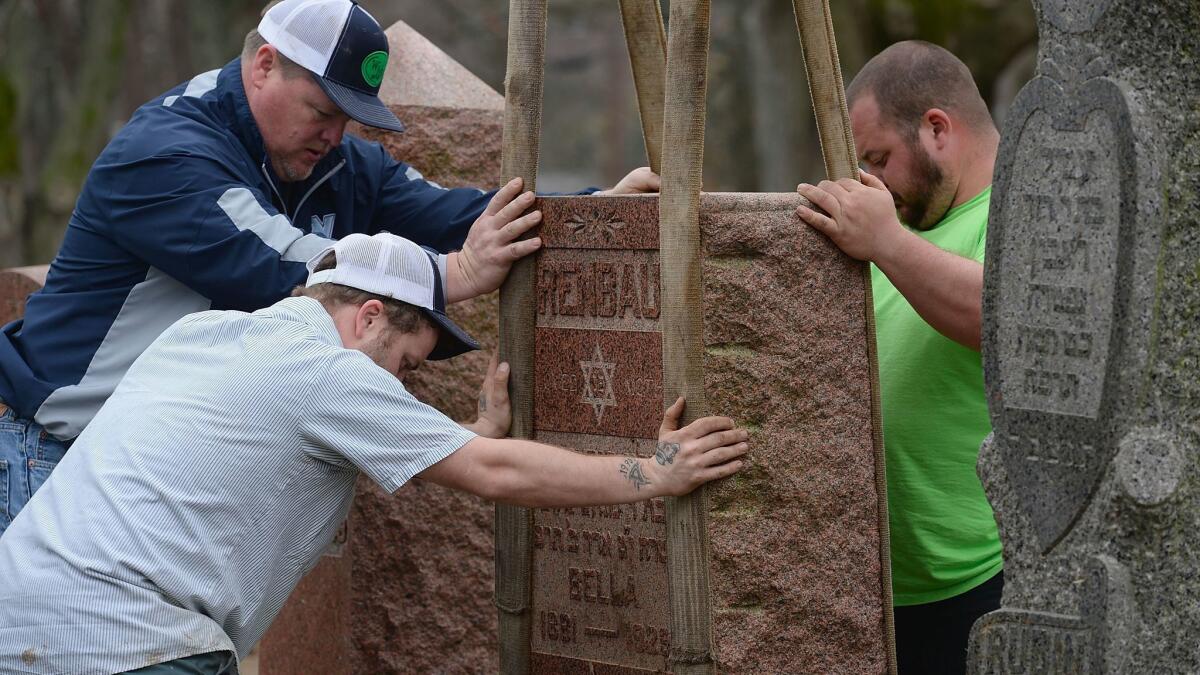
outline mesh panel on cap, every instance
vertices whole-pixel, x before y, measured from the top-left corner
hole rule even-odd
[[[336,269],[353,277],[349,285],[425,307],[432,307],[435,280],[433,270],[427,255],[417,244],[394,235],[380,234],[373,236],[354,234],[342,239],[335,248],[337,257]]]
[[[273,8],[268,14],[279,14],[271,17],[283,31],[323,57],[323,61],[327,62],[335,47],[345,22],[346,13],[344,0],[310,0],[306,2],[294,3],[282,3]]]
[[[347,263],[357,267],[373,270],[388,277],[407,279],[432,287],[432,271],[427,257],[418,245],[403,238],[382,234],[370,237],[354,238],[345,249],[338,251],[338,266]]]

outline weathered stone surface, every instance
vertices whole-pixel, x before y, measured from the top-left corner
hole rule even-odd
[[[366,127],[353,122],[348,128],[350,133],[381,143],[392,156],[413,166],[426,178],[447,187],[479,187],[494,190],[499,179],[498,159],[502,140],[502,113],[488,110],[462,110],[417,106],[392,106],[392,110],[406,124],[406,130],[399,134]]]
[[[838,252],[828,240],[803,225],[793,213],[801,198],[793,194],[712,194],[701,198],[701,226],[704,252],[705,378],[709,411],[728,415],[753,429],[751,466],[710,491],[709,531],[714,640],[721,672],[858,673],[886,672],[888,648],[884,634],[884,602],[881,561],[881,519],[886,523],[886,505],[881,503],[872,442],[871,386],[873,377],[868,356],[862,267]]]
[[[715,647],[721,672],[885,672],[887,665],[881,559],[880,508],[872,435],[863,270],[795,217],[798,195],[704,194],[701,199],[707,394],[710,412],[730,415],[752,430],[753,458],[744,473],[711,489],[708,528]],[[656,197],[563,197],[538,200],[546,218],[538,264],[535,388],[548,385],[553,391],[535,391],[534,428],[537,439],[591,452],[651,456],[661,408],[661,338],[658,320],[658,282]],[[665,510],[658,501],[599,509],[538,509],[533,514],[533,672],[627,673],[665,670],[670,645]],[[654,412],[642,424],[623,423],[629,408],[647,406]]]
[[[404,133],[396,134],[353,123],[348,129],[350,133],[381,143],[392,156],[413,166],[428,179],[448,187],[464,186],[494,188],[499,179],[498,165],[502,139],[503,97],[403,22],[398,22],[387,30],[391,58],[379,96],[406,126]]]
[[[402,21],[398,21],[386,30],[389,42],[390,60],[380,92],[380,99],[388,106],[416,106],[460,110],[486,110],[502,112],[504,107],[503,97],[468,70]]]
[[[1200,227],[1200,120],[1194,104],[1200,97],[1200,6],[1186,0],[1041,0],[1038,76],[1022,91],[1009,114],[998,161],[985,271],[984,366],[994,431],[981,450],[979,471],[998,521],[1005,554],[1004,608],[979,620],[972,636],[971,666],[974,672],[1196,672],[1200,661],[1194,638],[1200,627],[1200,587],[1195,582],[1200,499],[1194,478],[1200,435],[1200,291]]]
[[[8,323],[23,316],[26,299],[30,293],[40,289],[44,285],[48,269],[48,265],[12,268],[0,271],[0,326]]]
[[[353,559],[346,549],[345,528],[320,564],[301,580],[279,618],[273,623],[270,633],[260,642],[259,651],[260,673],[300,673],[305,672],[348,673],[353,671],[354,654],[351,638],[355,621],[352,598]]]
[[[415,480],[389,496],[367,479],[361,477],[351,519],[354,554],[354,673],[404,673],[415,672],[468,673],[493,671],[498,659],[496,612],[493,603],[493,505],[475,497]],[[458,420],[475,420],[477,394],[491,354],[497,342],[497,298],[494,294],[449,308],[451,317],[481,341],[482,350],[442,363],[427,363],[405,383],[415,396]]]

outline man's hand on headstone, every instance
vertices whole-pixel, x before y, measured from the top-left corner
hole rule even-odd
[[[650,483],[658,485],[663,494],[677,496],[689,493],[703,483],[732,475],[742,468],[744,462],[739,459],[748,452],[748,431],[736,428],[731,418],[713,416],[700,418],[683,428],[678,428],[685,404],[681,396],[665,412],[654,457],[647,462]]]
[[[478,417],[475,423],[467,427],[480,436],[491,438],[504,438],[508,435],[511,424],[511,408],[508,390],[509,364],[499,362],[498,352],[493,351],[488,370],[480,389],[478,400]]]
[[[659,192],[661,188],[661,180],[658,174],[654,173],[649,167],[639,167],[628,174],[611,189],[597,192],[596,195],[609,195],[651,193]]]
[[[851,179],[821,182],[818,186],[799,184],[797,191],[825,213],[802,205],[797,210],[797,215],[809,225],[826,235],[846,254],[859,260],[874,261],[879,253],[887,250],[893,240],[904,232],[896,214],[894,201],[891,194],[881,180],[865,172],[861,172],[862,182]]]
[[[450,255],[447,285],[447,302],[456,302],[496,290],[507,276],[514,262],[536,251],[541,245],[540,238],[518,239],[522,235],[541,221],[541,211],[535,211],[522,215],[533,203],[535,196],[533,192],[521,192],[523,182],[516,177],[495,194],[485,210],[471,227],[462,250]]]

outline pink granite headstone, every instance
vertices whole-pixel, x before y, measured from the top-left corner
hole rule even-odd
[[[829,241],[801,223],[793,212],[802,199],[796,194],[702,194],[701,205],[705,389],[710,413],[729,415],[752,431],[752,455],[743,473],[710,487],[706,525],[710,598],[695,599],[711,607],[715,656],[720,673],[880,673],[888,671],[882,531],[885,516],[873,443],[867,298],[862,267],[836,250]],[[533,427],[538,440],[596,453],[653,456],[661,414],[663,377],[657,197],[555,197],[538,200],[546,219],[539,233],[545,244],[537,259]],[[538,509],[533,512],[531,665],[533,672],[622,675],[669,670],[671,634],[665,507],[659,500],[604,508]]]

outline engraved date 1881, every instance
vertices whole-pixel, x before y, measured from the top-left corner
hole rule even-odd
[[[640,462],[632,458],[627,458],[620,467],[620,473],[626,477],[635,487],[640,492],[640,488],[651,483],[644,475]]]
[[[680,444],[663,441],[658,441],[655,453],[655,459],[659,464],[664,466],[673,463],[675,457],[680,449]]]

